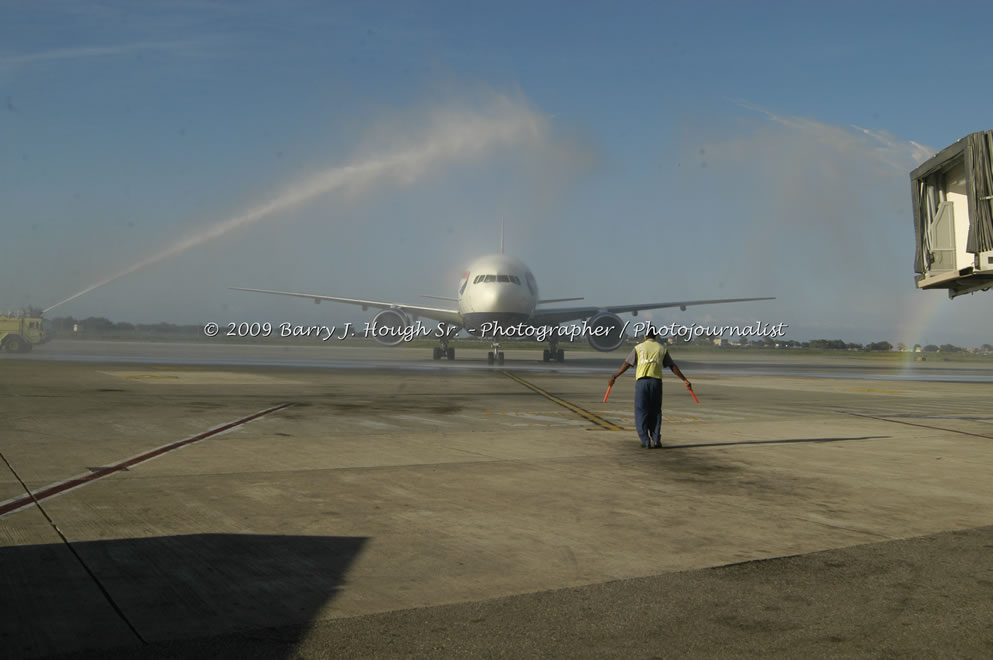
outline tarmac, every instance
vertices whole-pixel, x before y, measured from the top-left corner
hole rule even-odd
[[[26,355],[0,356],[0,605],[0,641],[7,657],[631,657],[993,657],[993,408],[993,364],[898,365],[880,361],[716,353],[675,360],[693,382],[699,405],[673,376],[665,378],[663,450],[642,450],[633,428],[633,379],[625,375],[602,403],[606,380],[625,354],[568,353],[564,366],[535,361],[536,348],[508,350],[505,366],[487,366],[481,350],[460,350],[456,362],[433,362],[421,348],[120,343],[56,340]]]

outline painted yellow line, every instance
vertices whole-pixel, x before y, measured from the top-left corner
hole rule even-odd
[[[880,389],[872,388],[854,388],[843,390],[849,392],[874,393],[887,393],[900,394],[903,392],[899,390]]]
[[[503,374],[553,402],[568,409],[583,418],[601,428],[606,430],[617,431],[624,431],[624,427],[615,424],[593,413],[554,395],[531,383],[507,371],[502,371]]]

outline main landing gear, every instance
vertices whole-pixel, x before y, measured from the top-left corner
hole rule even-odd
[[[455,351],[454,347],[449,347],[447,338],[442,338],[440,341],[442,346],[433,348],[433,359],[438,360],[444,357],[450,361],[453,361],[455,357]]]
[[[557,341],[550,341],[550,349],[543,349],[543,361],[546,362],[553,361],[561,363],[564,362],[564,350],[557,348]]]
[[[454,348],[445,346],[441,347],[437,347],[433,348],[433,360],[439,360],[443,357],[449,360],[454,360],[455,354]]]
[[[494,342],[491,346],[492,350],[487,354],[487,364],[492,365],[495,363],[499,365],[503,365],[505,360],[504,354],[500,349],[500,345],[498,342]]]

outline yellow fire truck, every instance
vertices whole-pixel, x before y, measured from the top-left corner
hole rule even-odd
[[[43,328],[42,318],[37,316],[18,315],[0,316],[0,349],[10,352],[29,352],[34,344],[43,343],[48,339]]]

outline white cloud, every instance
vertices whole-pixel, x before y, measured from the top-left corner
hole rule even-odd
[[[187,55],[197,53],[210,41],[207,40],[184,40],[180,41],[157,41],[101,46],[84,46],[53,49],[28,53],[0,55],[0,67],[8,69],[59,61],[67,61],[106,57],[113,57],[143,52],[159,52],[177,55]]]

